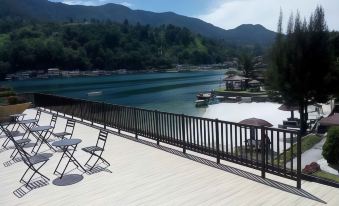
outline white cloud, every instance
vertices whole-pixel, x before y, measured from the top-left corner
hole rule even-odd
[[[133,6],[134,5],[128,2],[120,2],[120,3],[114,0],[62,0],[60,1],[66,4],[73,5],[79,5],[92,6],[96,6],[105,4],[110,3],[114,3],[124,5],[124,6],[132,8]]]
[[[132,8],[133,8],[134,5],[132,3],[126,2],[122,2],[117,4],[120,4],[127,7]]]
[[[275,31],[277,27],[277,24],[280,8],[283,10],[285,23],[286,22],[291,12],[295,12],[299,10],[302,17],[309,17],[318,4],[324,7],[327,22],[330,30],[331,29],[339,30],[339,0],[225,0],[205,15],[196,16],[203,20],[223,28],[228,29],[234,28],[242,24],[261,24],[267,28]]]

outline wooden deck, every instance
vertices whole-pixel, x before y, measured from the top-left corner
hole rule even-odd
[[[11,150],[0,149],[0,205],[95,205],[253,205],[334,205],[339,205],[339,189],[304,181],[302,183],[302,190],[296,190],[294,181],[267,174],[267,179],[261,179],[260,172],[223,161],[219,166],[214,160],[191,153],[184,155],[179,151],[165,145],[158,146],[154,143],[141,140],[137,141],[128,138],[110,134],[103,156],[112,164],[109,168],[98,167],[92,174],[83,174],[71,165],[67,174],[81,174],[83,178],[80,182],[66,186],[57,186],[54,181],[58,177],[52,174],[62,153],[53,153],[44,146],[40,152],[52,154],[49,162],[40,171],[52,180],[46,183],[39,178],[35,179],[35,189],[29,189],[19,183],[19,179],[27,167],[21,162],[8,161]],[[89,156],[79,148],[95,144],[99,130],[76,123],[74,138],[79,138],[83,140],[75,154],[76,158],[83,164]],[[44,125],[48,124],[50,116],[44,113],[39,124]],[[66,121],[58,118],[56,131],[61,131]],[[74,179],[65,179],[58,184],[70,184]],[[32,117],[33,111],[29,110],[26,118]],[[5,140],[1,137],[0,144]]]

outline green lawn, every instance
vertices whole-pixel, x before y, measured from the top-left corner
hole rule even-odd
[[[224,88],[218,88],[214,90],[217,92],[222,92],[220,93],[224,92],[236,94],[251,94],[260,95],[264,95],[267,93],[265,92],[258,92],[242,91],[231,90],[227,90]]]
[[[324,171],[318,171],[318,172],[311,174],[314,176],[315,176],[329,180],[334,181],[339,183],[339,176],[337,175],[332,174]]]
[[[0,97],[0,105],[6,105],[7,104],[7,100],[4,98]]]
[[[322,137],[312,134],[311,134],[302,138],[301,149],[302,150],[301,152],[303,153],[308,150],[312,148],[315,144],[319,143],[322,139]],[[296,142],[293,146],[293,153],[292,155],[291,148],[287,149],[285,153],[286,153],[286,161],[289,161],[295,157],[296,157],[297,153],[297,145]],[[280,159],[280,164],[283,164],[284,162],[284,153],[282,153],[279,155]],[[275,162],[276,164],[278,161],[278,159],[276,159]]]

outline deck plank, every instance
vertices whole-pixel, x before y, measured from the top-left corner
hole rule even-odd
[[[110,133],[105,151],[103,155],[112,165],[108,168],[111,172],[101,172],[89,175],[84,173],[83,180],[73,185],[61,187],[53,185],[52,181],[57,177],[52,174],[62,153],[54,153],[49,162],[40,171],[51,179],[48,185],[31,191],[19,198],[12,193],[22,186],[18,181],[25,169],[25,165],[21,162],[6,167],[2,164],[9,160],[10,150],[0,152],[0,205],[113,205],[308,205],[324,205],[321,201],[325,202],[329,205],[339,205],[339,189],[315,183],[303,181],[301,195],[295,189],[295,182],[268,174],[268,179],[275,180],[282,183],[281,184],[274,181],[264,184],[250,177],[244,177],[177,155],[114,135]],[[79,149],[96,143],[98,130],[77,123],[75,128],[74,137],[83,139],[75,156],[83,164],[89,156]],[[242,171],[254,172],[252,169],[221,161],[230,168],[236,167]],[[66,120],[58,119],[56,131],[61,131]],[[50,117],[43,113],[41,122],[48,122]],[[260,179],[260,171],[254,171],[255,177]],[[26,118],[30,118],[34,115],[30,109]],[[47,147],[43,147],[41,151],[52,153]],[[309,194],[314,199],[304,197]],[[290,190],[294,188],[290,193],[281,189]],[[80,173],[78,170],[71,173]],[[269,184],[278,184],[270,187]]]

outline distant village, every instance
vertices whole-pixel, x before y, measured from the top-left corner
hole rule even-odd
[[[239,69],[239,62],[238,58],[233,58],[228,61],[219,64],[201,65],[182,65],[178,64],[172,69],[156,69],[156,68],[144,70],[128,70],[124,69],[114,70],[101,70],[97,69],[93,70],[87,70],[85,71],[77,69],[73,70],[64,70],[57,68],[50,68],[46,70],[29,70],[21,71],[14,73],[6,75],[5,80],[17,80],[40,79],[59,78],[82,77],[108,76],[116,74],[142,73],[165,72],[171,73],[178,72],[201,71],[217,69]],[[266,70],[267,66],[263,61],[263,56],[258,56],[253,59],[254,63],[253,72],[257,72],[260,77],[263,70]]]

